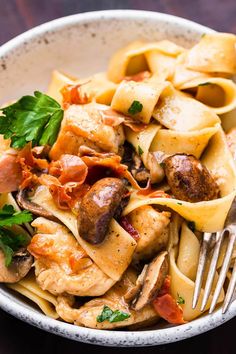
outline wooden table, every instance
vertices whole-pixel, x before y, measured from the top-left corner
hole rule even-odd
[[[220,31],[231,32],[236,33],[236,0],[0,0],[0,45],[18,34],[39,24],[59,17],[81,12],[108,9],[142,9],[163,12],[184,17],[208,26]],[[181,354],[185,353],[216,354],[229,354],[236,353],[236,347],[234,343],[235,338],[236,318],[230,321],[222,326],[207,333],[184,341],[162,346],[146,348],[123,348],[125,349],[99,347],[73,342],[69,340],[46,333],[20,321],[10,316],[2,311],[0,311],[0,354],[57,354],[66,353],[70,354],[79,353],[123,353],[136,354],[145,352],[145,354],[154,353],[168,353]]]

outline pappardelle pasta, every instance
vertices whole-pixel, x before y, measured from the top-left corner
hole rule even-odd
[[[236,70],[236,35],[224,33],[203,34],[198,43],[188,50],[168,40],[146,43],[138,40],[121,49],[112,56],[106,73],[99,73],[87,78],[76,78],[54,70],[47,94],[36,91],[33,96],[25,96],[0,108],[0,164],[0,281],[38,306],[45,315],[81,326],[102,329],[114,329],[123,327],[134,329],[155,325],[161,318],[172,324],[179,325],[193,320],[202,314],[199,305],[192,310],[192,300],[200,248],[203,232],[215,232],[223,229],[227,214],[236,195],[236,85],[233,80]],[[221,268],[224,256],[224,246],[218,262],[217,271]],[[219,305],[224,299],[225,293],[223,289],[218,299]],[[236,247],[231,259],[236,258]]]

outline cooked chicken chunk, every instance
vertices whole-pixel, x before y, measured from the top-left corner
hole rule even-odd
[[[109,109],[109,106],[93,103],[89,104],[81,105],[71,105],[65,112],[62,126],[57,139],[51,150],[50,155],[51,159],[55,160],[59,159],[62,154],[70,154],[77,155],[81,145],[85,145],[98,151],[104,151],[118,153],[119,148],[124,142],[124,133],[121,125],[113,126],[105,124],[103,120],[103,112]]]
[[[129,305],[125,298],[125,296],[135,285],[137,278],[136,272],[131,269],[128,269],[119,282],[102,297],[91,300],[81,307],[77,309],[71,307],[74,305],[74,301],[73,297],[58,296],[58,303],[56,310],[62,319],[68,322],[74,323],[74,324],[91,328],[106,329],[111,329],[128,326],[136,324],[143,324],[148,325],[158,321],[159,317],[151,305],[148,305],[139,311],[135,311],[131,310]],[[97,317],[102,313],[104,306],[108,306],[112,311],[119,310],[130,315],[130,317],[124,320],[111,323],[107,320],[100,322],[97,321]]]
[[[61,294],[65,292],[69,294],[80,296],[99,296],[105,293],[114,284],[113,280],[103,273],[85,252],[67,228],[55,222],[39,217],[32,224],[37,230],[37,234],[33,236],[31,243],[28,247],[29,252],[35,257],[35,271],[37,282],[43,290],[47,290],[53,294]]]
[[[170,212],[160,212],[156,210],[152,207],[147,205],[136,209],[129,214],[129,220],[133,227],[139,232],[140,238],[137,242],[137,246],[133,257],[134,261],[138,261],[141,259],[149,259],[160,251],[164,249],[168,242],[169,230],[168,225],[170,221]]]

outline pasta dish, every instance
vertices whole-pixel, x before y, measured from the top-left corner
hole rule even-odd
[[[33,303],[47,316],[80,326],[101,329],[115,329],[124,327],[133,330],[155,325],[161,318],[171,324],[179,325],[193,320],[202,314],[200,304],[205,290],[201,290],[199,305],[193,310],[192,299],[203,232],[215,232],[223,229],[227,214],[236,195],[236,85],[233,80],[236,70],[236,35],[224,33],[204,34],[192,48],[184,48],[168,40],[150,43],[139,41],[133,42],[116,52],[110,59],[107,71],[78,79],[55,69],[46,94],[38,91],[3,105],[0,112],[0,282]],[[222,304],[231,274],[232,266],[218,300]],[[222,247],[217,267],[219,273],[224,259],[226,244]],[[231,261],[236,258],[236,246]],[[205,310],[209,310],[211,295]],[[213,285],[218,281],[216,273]]]

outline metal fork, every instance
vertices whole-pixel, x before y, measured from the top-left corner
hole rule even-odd
[[[213,312],[217,303],[219,296],[224,284],[230,264],[233,250],[236,239],[236,198],[235,198],[228,213],[225,223],[225,227],[222,231],[214,233],[204,233],[200,253],[194,292],[193,299],[192,308],[196,307],[198,302],[202,286],[204,272],[205,270],[206,262],[212,243],[214,243],[213,252],[206,281],[201,307],[201,311],[204,311],[210,295],[217,267],[218,260],[223,239],[227,234],[229,238],[226,251],[223,262],[210,306],[209,313]],[[231,277],[222,308],[222,313],[226,312],[231,302],[236,286],[236,259],[235,261]]]

